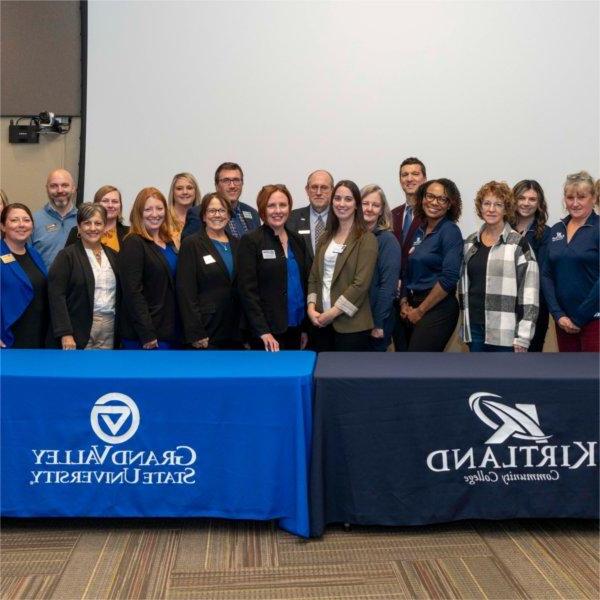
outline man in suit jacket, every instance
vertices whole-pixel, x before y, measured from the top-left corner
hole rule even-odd
[[[239,239],[247,232],[257,229],[260,225],[260,219],[258,213],[255,209],[239,200],[243,190],[243,170],[237,163],[225,162],[218,167],[215,173],[215,188],[220,197],[225,198],[230,202],[233,210],[233,215],[226,229],[231,236]],[[200,230],[204,226],[200,217],[200,205],[188,209],[185,225],[181,235],[182,240],[189,235]]]
[[[296,209],[292,211],[287,223],[288,228],[301,236],[304,240],[309,258],[312,264],[317,243],[317,238],[325,229],[329,213],[332,192],[334,183],[332,175],[328,171],[318,170],[311,173],[308,177],[305,188],[309,201],[309,206]]]
[[[420,219],[413,216],[413,209],[417,191],[420,185],[427,180],[426,168],[423,162],[415,157],[409,157],[402,161],[399,171],[399,181],[406,198],[406,202],[392,210],[393,226],[394,233],[400,244],[402,253],[402,270],[404,271],[408,263],[408,256],[417,231],[421,224]],[[397,320],[393,334],[393,338],[396,351],[402,351],[406,349],[406,340],[402,322],[399,317],[399,309],[396,302],[395,305]]]

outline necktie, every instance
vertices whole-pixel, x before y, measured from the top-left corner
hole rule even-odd
[[[407,204],[405,209],[404,220],[402,231],[403,240],[405,240],[407,236],[409,230],[413,219],[413,211],[412,207]]]
[[[325,230],[325,226],[321,215],[319,215],[316,222],[315,226],[314,237],[314,243],[313,250],[316,251],[316,248],[321,237]]]

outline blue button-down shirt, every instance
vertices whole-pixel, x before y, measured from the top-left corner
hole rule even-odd
[[[463,240],[461,232],[457,225],[445,217],[440,221],[429,235],[425,236],[426,222],[417,230],[414,243],[409,253],[407,276],[405,285],[407,289],[416,292],[430,290],[437,282],[448,293],[452,293],[456,287],[460,274],[463,256]]]

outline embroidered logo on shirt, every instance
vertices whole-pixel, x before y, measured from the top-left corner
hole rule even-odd
[[[552,237],[551,241],[554,242],[561,241],[565,237],[563,233],[562,232],[558,232]]]

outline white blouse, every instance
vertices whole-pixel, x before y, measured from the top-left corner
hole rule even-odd
[[[92,250],[86,248],[86,252],[95,278],[94,299],[94,305],[93,310],[94,314],[115,314],[116,290],[116,278],[106,254],[102,248],[101,264],[99,264],[94,255]]]
[[[345,245],[337,243],[332,239],[325,252],[324,257],[322,296],[323,312],[331,308],[331,285],[337,259],[338,255],[344,250]]]

